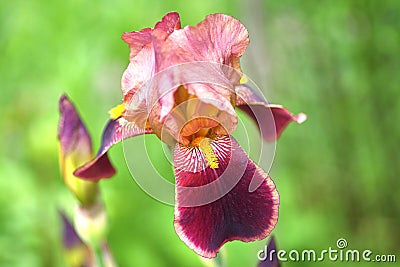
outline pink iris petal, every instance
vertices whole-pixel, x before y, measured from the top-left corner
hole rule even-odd
[[[248,34],[247,30],[241,22],[228,15],[222,14],[213,14],[207,16],[203,21],[194,26],[187,26],[183,29],[173,31],[164,42],[159,42],[155,45],[157,64],[157,70],[159,71],[171,66],[183,63],[199,61],[212,62],[233,66],[237,63],[233,61],[232,57],[240,58],[249,44]]]
[[[162,20],[155,25],[154,29],[147,28],[137,32],[130,32],[122,34],[122,39],[130,46],[130,63],[123,75],[121,85],[125,103],[130,104],[132,96],[136,94],[139,88],[153,76],[155,71],[155,58],[153,44],[154,35],[161,39],[167,38],[170,33],[177,29],[180,29],[180,19],[178,13],[172,12],[164,16]],[[138,105],[140,103],[134,103]]]
[[[181,240],[198,254],[204,257],[211,258],[216,256],[219,249],[224,243],[234,240],[239,240],[247,242],[262,239],[269,235],[277,222],[279,201],[279,195],[271,178],[249,158],[232,136],[221,136],[210,142],[214,151],[218,156],[218,168],[209,168],[201,151],[197,148],[190,148],[177,144],[175,147],[174,162],[177,190],[176,197],[174,226],[177,233]],[[263,180],[255,191],[249,192],[250,183],[252,179]],[[204,200],[210,196],[219,196],[216,200],[205,204]],[[212,187],[207,186],[220,180],[222,176],[229,177],[222,183],[217,183]],[[208,193],[203,190],[204,186],[208,187]],[[233,188],[228,184],[234,181]]]
[[[110,120],[107,124],[104,130],[102,137],[102,142],[99,150],[95,158],[89,162],[77,169],[73,174],[77,176],[85,179],[97,181],[103,178],[109,178],[115,174],[115,170],[108,168],[103,168],[105,161],[108,161],[107,152],[111,146],[125,139],[139,135],[153,132],[149,129],[145,129],[138,127],[134,122],[129,122],[122,117],[115,120]]]
[[[254,93],[251,88],[242,84],[235,88],[237,96],[236,105],[250,116],[258,125],[264,140],[269,142],[274,141],[278,138],[289,123],[293,121],[300,124],[306,120],[306,115],[302,113],[295,115],[291,114],[287,109],[279,105],[270,104]]]
[[[162,71],[170,67],[186,63],[200,62],[209,64],[199,64],[194,71],[192,65],[189,70],[196,74],[206,78],[210,76],[217,77],[223,81],[211,86],[212,81],[208,84],[200,83],[202,79],[197,83],[193,83],[194,79],[180,73],[181,77],[177,77],[176,72],[169,76],[170,82],[163,81],[168,84],[176,84],[177,79],[181,85],[183,83],[190,94],[199,97],[203,102],[211,104],[219,103],[217,107],[221,110],[234,115],[231,108],[226,103],[231,103],[231,97],[234,93],[233,87],[238,84],[241,76],[237,71],[240,71],[239,60],[246,48],[249,42],[247,29],[239,21],[227,15],[221,14],[213,14],[208,16],[201,22],[195,26],[186,26],[184,29],[176,30],[169,35],[167,39],[163,40],[158,40],[154,42],[156,68],[157,73]],[[174,103],[173,98],[173,94],[177,88],[166,93],[165,87],[159,86],[158,96],[164,96],[159,100],[162,107],[161,120],[172,110]],[[191,83],[185,84],[191,78]],[[167,86],[167,90],[172,89]]]

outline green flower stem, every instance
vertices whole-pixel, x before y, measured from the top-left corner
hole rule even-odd
[[[92,262],[91,267],[117,267],[117,265],[111,252],[108,245],[107,241],[103,241],[100,246],[94,245],[90,247],[91,250],[94,256],[94,260]]]
[[[105,265],[103,261],[103,257],[101,248],[98,246],[97,246],[93,248],[95,252],[97,265],[99,267],[105,267]]]

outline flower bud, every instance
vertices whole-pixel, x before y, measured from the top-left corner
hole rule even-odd
[[[60,119],[58,130],[58,138],[60,143],[59,148],[59,159],[62,176],[66,185],[80,202],[82,205],[89,206],[96,202],[99,190],[96,182],[83,180],[73,175],[75,169],[92,159],[92,148],[91,139],[87,130],[75,108],[71,101],[64,95],[62,95],[59,101]],[[107,158],[104,162],[107,168],[113,168]]]

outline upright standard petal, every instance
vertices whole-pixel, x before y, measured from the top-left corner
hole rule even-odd
[[[249,43],[249,39],[247,30],[241,22],[230,16],[223,14],[213,14],[207,16],[203,21],[194,26],[187,26],[183,29],[172,32],[164,42],[158,42],[155,47],[157,56],[157,69],[158,71],[177,64],[199,61],[213,62],[234,67],[238,67],[234,58],[240,58],[243,54]]]
[[[178,79],[179,84],[184,84],[189,94],[197,97],[203,102],[214,105],[219,109],[235,116],[227,103],[232,103],[234,92],[234,86],[238,85],[241,75],[239,59],[244,52],[249,42],[247,29],[239,21],[227,15],[221,14],[213,14],[206,17],[205,20],[194,26],[187,26],[183,29],[174,31],[165,39],[159,39],[154,41],[156,74],[173,66],[175,67],[187,63],[199,62],[197,67],[191,66],[189,70],[179,70],[180,74],[176,76],[176,71],[171,72],[169,84],[176,84]],[[162,107],[160,119],[163,120],[172,109],[174,104],[171,100],[178,86],[172,90],[167,86],[168,93],[165,87],[159,85],[157,95]],[[217,83],[213,82],[214,78],[207,81],[199,80],[195,82],[192,75],[204,78],[211,77],[217,77]],[[182,75],[182,72],[191,72],[187,75]]]
[[[97,154],[96,157],[79,168],[74,172],[74,175],[89,180],[97,181],[103,178],[109,178],[115,174],[115,170],[113,169],[105,170],[98,167],[103,165],[104,161],[108,160],[107,151],[115,144],[125,139],[139,135],[153,132],[149,129],[144,129],[139,127],[134,123],[128,121],[122,117],[117,118],[119,119],[113,120],[109,120],[103,132],[101,145]]]
[[[277,222],[279,201],[279,195],[271,178],[249,158],[235,140],[229,136],[220,136],[209,142],[217,158],[217,162],[209,162],[215,159],[209,156],[210,150],[204,154],[199,147],[186,147],[179,144],[175,145],[174,164],[176,179],[175,228],[179,238],[198,254],[204,257],[211,258],[216,256],[219,249],[224,243],[234,240],[239,240],[247,242],[262,239],[269,235]],[[263,180],[255,191],[249,192],[249,186],[252,179]]]
[[[279,105],[269,104],[255,93],[253,91],[249,86],[242,84],[235,88],[237,97],[236,102],[237,107],[247,113],[257,124],[264,140],[268,142],[274,141],[278,138],[289,123],[293,121],[300,124],[306,120],[307,116],[302,113],[295,115],[291,114],[287,109]]]
[[[130,46],[130,63],[123,75],[121,83],[125,103],[129,103],[132,96],[136,94],[137,90],[154,75],[155,67],[155,58],[153,44],[153,35],[157,35],[157,38],[164,39],[175,30],[180,28],[180,21],[179,14],[175,12],[171,12],[163,17],[161,21],[157,23],[153,29],[147,28],[137,32],[128,32],[123,34],[122,39]]]

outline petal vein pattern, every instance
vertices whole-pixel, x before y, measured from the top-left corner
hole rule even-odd
[[[228,241],[237,240],[248,242],[265,238],[274,229],[278,216],[279,196],[274,184],[270,177],[250,159],[231,136],[221,136],[214,139],[211,144],[219,160],[220,164],[218,168],[207,167],[198,171],[193,163],[182,166],[186,162],[182,159],[186,156],[194,158],[198,155],[195,149],[190,150],[178,144],[175,148],[176,199],[175,204],[175,219],[174,223],[177,234],[190,248],[203,257],[215,257],[220,247]],[[260,186],[255,191],[249,192],[250,183],[253,179],[262,180]],[[206,165],[204,157],[198,157],[197,161],[203,161],[202,168]],[[187,149],[189,153],[183,152]]]

